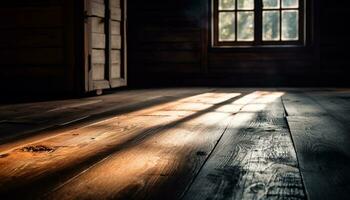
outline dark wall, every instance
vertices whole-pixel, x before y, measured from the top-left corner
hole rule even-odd
[[[200,74],[202,70],[201,62],[202,52],[201,12],[202,0],[193,0],[189,1],[181,0],[171,1],[173,0],[140,1],[132,0],[128,2],[128,56],[129,82],[133,83],[146,82],[171,76],[176,73],[180,73],[181,77],[185,75]]]
[[[210,22],[210,0],[165,0],[143,1],[129,0],[128,5],[128,38],[129,83],[135,86],[176,84],[195,85],[277,86],[342,85],[347,85],[346,74],[349,70],[347,66],[349,62],[346,58],[345,47],[346,33],[345,28],[338,28],[345,25],[346,13],[345,7],[330,2],[326,3],[314,0],[307,0],[308,26],[307,35],[308,41],[306,47],[288,48],[249,48],[219,49],[211,47],[209,38]],[[338,19],[343,16],[342,20]]]
[[[298,48],[250,48],[218,49],[210,47],[210,0],[160,0],[146,1],[128,0],[128,63],[129,85],[135,86],[196,85],[265,86],[332,86],[348,86],[349,60],[348,56],[349,38],[349,33],[347,25],[348,12],[344,0],[340,0],[335,3],[331,1],[307,0],[308,10],[308,43],[306,47]],[[80,89],[84,73],[80,55],[83,44],[82,31],[84,16],[81,6],[83,1],[59,0],[18,0],[1,2],[0,11],[0,88],[3,93],[2,97],[25,92],[57,93],[71,93]]]
[[[9,97],[15,95],[21,96],[22,92],[32,94],[39,91],[43,96],[46,93],[58,94],[56,93],[68,93],[74,91],[75,87],[75,68],[74,66],[76,57],[74,47],[75,42],[74,33],[74,1],[68,0],[18,0],[2,2],[0,8],[0,61],[0,88],[4,95]]]
[[[345,6],[346,2],[345,0],[338,0],[337,3],[329,1],[322,1],[320,12],[321,20],[320,28],[321,38],[321,67],[323,72],[328,73],[335,77],[337,72],[342,73],[346,76],[350,69],[349,49],[350,37],[349,39],[350,33],[347,22],[349,17],[349,11],[347,6]]]

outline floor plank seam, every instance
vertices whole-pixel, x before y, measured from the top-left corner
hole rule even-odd
[[[289,115],[290,116],[288,112],[284,102],[283,97],[281,97],[282,107],[283,105],[284,115],[286,119]],[[288,124],[288,128],[290,132],[289,126]]]
[[[193,178],[190,183],[186,188],[182,194],[179,199],[180,200],[184,199],[185,196],[189,190],[192,186],[196,179],[207,162],[210,158],[213,153],[221,140],[226,132],[232,119],[230,119],[227,124],[225,128],[220,136],[216,142],[210,153],[208,154],[207,158],[206,158],[196,174]]]
[[[94,167],[103,162],[113,156],[111,155],[113,154],[109,154],[109,155],[98,161],[94,163],[84,170],[72,177],[62,183],[55,187],[51,190],[47,192],[43,195],[44,198],[49,196],[51,194],[68,184],[75,180],[77,178],[81,176],[85,173],[87,172]]]
[[[113,109],[92,114],[87,116],[81,117],[65,122],[58,124],[56,123],[49,126],[36,128],[31,130],[25,131],[19,136],[18,135],[6,137],[4,138],[0,138],[0,145],[17,140],[18,138],[29,137],[33,134],[35,134],[45,132],[54,131],[58,129],[63,129],[78,126],[81,124],[94,123],[102,121],[114,116],[120,115],[129,112],[129,110],[125,110],[118,108]],[[142,103],[155,103],[164,99],[159,97],[154,99],[148,100]],[[174,100],[182,98],[186,96],[179,96],[181,97],[176,97],[171,100],[175,101]],[[197,92],[193,94],[196,95],[201,94]],[[46,139],[50,139],[50,137],[47,137]],[[124,107],[127,107],[131,105],[128,105]],[[44,138],[41,140],[46,140]]]
[[[283,100],[283,98],[281,98],[281,100],[283,107],[285,115],[284,119],[286,123],[289,134],[294,150],[296,154],[297,166],[299,170],[300,177],[303,184],[303,191],[305,195],[306,200],[309,200],[309,196],[306,189],[305,184],[304,177],[302,173],[301,173],[299,157],[298,155],[299,153],[296,149],[296,145],[293,137],[292,134],[290,126],[288,122],[288,118],[287,117],[289,116]]]

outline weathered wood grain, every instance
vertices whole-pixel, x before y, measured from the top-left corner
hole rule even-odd
[[[0,105],[0,199],[32,198],[73,199],[198,199],[305,199],[307,194],[308,199],[346,199],[348,196],[350,176],[348,172],[350,152],[347,118],[347,109],[349,104],[347,91],[286,90],[284,94],[273,89],[264,93],[263,89],[165,88],[166,89],[125,91],[104,96],[82,99],[12,105]],[[27,129],[67,123],[85,116],[89,117],[74,125],[27,135],[17,135],[14,140],[2,140],[4,134],[16,134],[16,130]],[[290,127],[300,164],[300,170],[303,178],[302,182],[288,127]],[[306,193],[302,190],[305,183]]]
[[[122,0],[110,0],[110,3],[111,7],[115,7],[120,8],[120,1]]]
[[[121,49],[121,39],[122,39],[120,35],[112,35],[111,38],[111,45],[112,49]]]
[[[111,7],[111,19],[117,21],[121,21],[122,12],[121,8],[113,7]]]
[[[327,112],[319,106],[316,102],[309,98],[305,98],[300,94],[304,94],[301,92],[297,93],[293,92],[289,92],[284,96],[282,97],[286,111],[287,116],[308,116],[323,115],[327,115]]]
[[[1,188],[2,192],[7,191],[26,185],[29,189],[22,188],[22,190],[26,190],[32,194],[39,190],[44,189],[39,187],[40,184],[34,184],[34,189],[30,183],[33,182],[40,182],[46,178],[58,181],[64,177],[64,172],[75,171],[82,163],[86,162],[90,163],[92,161],[107,155],[112,152],[119,151],[123,143],[127,143],[141,137],[149,131],[156,130],[177,119],[185,116],[178,116],[178,114],[163,116],[154,115],[150,114],[146,115],[147,113],[156,111],[164,107],[174,106],[180,102],[174,102],[149,108],[125,115],[124,117],[120,116],[110,120],[90,125],[74,130],[68,130],[60,132],[46,139],[37,140],[32,143],[21,144],[27,146],[46,146],[55,150],[52,152],[41,152],[33,154],[22,151],[23,146],[13,147],[7,151],[2,151],[2,154],[9,154],[9,156],[0,160],[2,170],[1,175],[5,178],[1,180]],[[20,169],[15,175],[13,169]],[[40,185],[49,188],[49,184]],[[127,125],[119,124],[126,122]],[[123,122],[122,118],[128,121]],[[201,98],[199,96],[193,98]],[[69,153],[73,156],[68,156]],[[22,161],[18,162],[20,158]]]
[[[206,88],[186,89],[184,88],[180,90],[174,89],[142,90],[136,90],[114,93],[105,96],[88,98],[87,101],[99,101],[99,103],[80,107],[78,106],[73,106],[79,102],[84,105],[81,99],[77,100],[70,100],[54,101],[35,103],[29,103],[14,105],[7,105],[0,107],[0,115],[1,119],[11,122],[19,122],[17,123],[8,124],[1,125],[0,138],[0,151],[5,151],[10,148],[32,142],[44,137],[44,135],[51,134],[46,131],[35,133],[46,128],[58,126],[83,118],[87,116],[91,116],[90,118],[102,119],[119,114],[123,114],[140,109],[146,109],[150,107],[194,95],[211,91],[214,89]],[[21,128],[21,122],[27,122],[25,127]],[[34,128],[30,122],[34,122],[36,126]]]
[[[105,49],[106,47],[106,35],[104,34],[96,33],[92,33],[92,48],[97,49]]]
[[[320,105],[323,108],[331,115],[339,121],[343,123],[345,125],[350,125],[350,90],[348,89],[332,89],[334,90],[323,91],[325,90],[315,91],[305,91],[305,94]]]
[[[104,18],[105,16],[105,6],[103,0],[102,2],[98,2],[92,1],[90,5],[91,5],[91,9],[90,13],[92,17],[93,16]]]
[[[114,35],[120,35],[121,33],[120,28],[121,30],[121,26],[120,22],[116,21],[112,21],[111,24],[111,34]]]
[[[91,32],[94,33],[105,33],[104,18],[96,17],[91,17],[89,18],[91,21],[91,30],[92,28]]]
[[[287,118],[293,138],[300,163],[300,168],[304,181],[308,196],[310,200],[327,199],[348,199],[350,192],[350,138],[348,132],[344,126],[329,116],[311,116],[307,117],[297,116],[292,116]]]
[[[214,151],[193,183],[184,197],[184,199],[194,200],[195,199],[305,199],[302,182],[299,172],[297,160],[293,145],[284,115],[283,107],[278,93],[268,93],[261,97],[248,102],[248,104],[236,115],[232,119],[222,138]],[[264,96],[269,98],[263,100]]]
[[[58,199],[77,198],[81,199],[94,198],[142,199],[176,199],[180,197],[184,189],[190,182],[214,147],[217,141],[225,129],[230,112],[216,112],[216,108],[230,101],[238,95],[234,94],[222,94],[218,93],[211,97],[218,100],[219,104],[214,104],[208,108],[206,107],[196,112],[188,110],[176,111],[172,111],[170,107],[158,113],[149,113],[153,115],[166,116],[176,114],[180,114],[182,118],[157,129],[147,131],[147,135],[143,136],[129,144],[122,150],[111,155],[100,163],[65,184],[50,194],[50,198]],[[83,188],[90,188],[93,184],[93,189],[86,193],[79,193],[73,192],[79,190],[86,190]],[[96,178],[96,174],[101,174],[102,171],[109,172]],[[185,100],[195,102],[198,98]]]
[[[286,109],[293,111],[293,115],[287,117],[288,122],[292,135],[300,164],[300,168],[304,181],[307,194],[309,199],[346,199],[349,197],[350,185],[350,139],[348,125],[344,124],[340,121],[333,117],[335,113],[328,113],[321,105],[314,101],[303,93],[293,94],[293,99],[298,99],[292,103],[289,101],[284,101]],[[324,101],[322,105],[327,105]],[[305,115],[305,110],[307,111]]]

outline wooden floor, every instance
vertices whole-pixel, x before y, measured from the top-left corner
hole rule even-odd
[[[238,199],[349,199],[350,192],[350,89],[343,89],[243,88],[170,88],[164,89],[123,91],[98,97],[11,105],[0,105],[0,199],[180,199],[193,200]]]

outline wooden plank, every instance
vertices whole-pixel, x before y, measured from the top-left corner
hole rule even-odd
[[[27,47],[25,48],[32,47],[38,48],[57,47],[63,47],[63,33],[62,29],[56,28],[58,29],[40,29],[28,30],[24,29],[20,30],[2,30],[2,37],[0,37],[0,47],[2,48]]]
[[[92,105],[87,107],[70,109],[55,109],[58,107],[66,105],[75,101],[70,100],[64,101],[54,101],[35,103],[0,106],[0,118],[9,121],[46,121],[46,124],[39,123],[41,130],[48,127],[56,126],[60,124],[64,124],[75,119],[79,119],[85,116],[100,118],[101,113],[109,113],[109,115],[105,114],[105,116],[112,116],[118,113],[123,113],[130,112],[134,109],[143,109],[158,104],[164,103],[200,93],[204,93],[211,90],[206,88],[200,89],[182,88],[181,90],[173,89],[169,89],[145,90],[136,90],[114,93],[113,94],[89,98],[95,100],[102,100],[101,104]],[[35,141],[39,138],[42,138],[50,132],[42,132],[34,133],[35,130],[31,129],[20,129],[19,125],[13,124],[14,130],[16,131],[10,131],[6,129],[1,129],[0,136],[0,151],[3,151]],[[117,81],[116,79],[116,84],[126,85],[121,81]],[[12,138],[16,142],[7,142]],[[57,110],[53,112],[48,112],[52,110]],[[83,100],[79,99],[79,103]],[[69,116],[65,114],[70,113]]]
[[[305,199],[305,195],[303,191],[302,180],[299,173],[296,155],[293,146],[284,116],[284,111],[280,97],[281,93],[275,93],[272,92],[263,94],[261,97],[244,100],[246,104],[238,114],[233,117],[222,138],[214,151],[193,183],[184,197],[184,199],[194,200],[199,199]]]
[[[302,94],[304,93],[298,93],[288,92],[287,94],[282,97],[285,108],[288,116],[304,116],[327,115],[327,112],[314,101],[312,99],[303,97]]]
[[[10,195],[12,191],[19,187],[26,192],[26,187],[22,186],[30,183],[30,182],[36,179],[45,178],[44,174],[49,177],[56,173],[60,173],[61,179],[64,175],[58,171],[65,170],[72,171],[68,168],[76,167],[92,158],[98,160],[108,155],[108,151],[113,152],[119,148],[116,148],[129,140],[127,139],[133,137],[144,128],[149,128],[149,126],[155,126],[155,124],[147,122],[153,121],[161,125],[165,122],[158,121],[159,117],[144,117],[136,119],[128,116],[120,118],[116,118],[117,122],[113,122],[113,128],[109,125],[102,122],[78,130],[84,131],[82,132],[75,132],[67,131],[61,136],[51,138],[31,144],[27,144],[27,146],[39,146],[43,145],[56,150],[53,152],[35,153],[33,158],[30,152],[24,152],[20,149],[24,147],[19,147],[15,150],[9,153],[9,156],[5,159],[0,159],[0,164],[3,175],[10,173],[15,165],[22,165],[23,169],[11,181],[11,178],[5,178],[1,179],[1,189],[0,193],[6,193]],[[28,192],[33,195],[43,195],[42,191],[50,189],[50,185],[47,185],[42,188],[37,187],[31,191],[27,191]],[[21,155],[21,161],[27,160],[25,162],[27,166],[23,166],[20,162],[13,162]],[[123,118],[131,118],[131,124],[124,120],[120,124],[118,121]],[[139,120],[147,120],[146,124]],[[162,118],[163,120],[168,121],[169,118]],[[37,162],[40,160],[47,160],[44,162]],[[84,149],[85,153],[79,152]],[[36,165],[32,162],[36,160]],[[104,126],[106,129],[100,129]],[[56,146],[61,143],[60,147]],[[78,139],[78,143],[74,142]],[[30,161],[28,157],[32,157]],[[65,155],[69,157],[64,158]]]
[[[52,0],[48,1],[38,0],[31,0],[30,2],[26,0],[18,0],[14,2],[12,1],[5,2],[1,5],[3,6],[7,6],[12,7],[10,6],[24,7],[41,6],[47,6],[62,5],[62,0]]]
[[[160,43],[153,42],[151,46],[147,43],[139,43],[138,45],[138,49],[144,51],[166,51],[171,50],[182,51],[180,50],[189,51],[197,51],[200,49],[200,45],[198,43],[188,42],[181,42],[169,43],[165,42],[165,43],[160,42]]]
[[[92,63],[97,64],[104,64],[105,62],[105,50],[101,50],[93,49],[92,52]]]
[[[119,5],[121,5],[120,1],[122,0],[110,0],[110,3],[111,7],[115,7],[120,8],[121,6]]]
[[[104,5],[104,1],[96,0],[91,5],[92,9],[91,15],[94,17],[90,17],[91,25],[91,33],[89,33],[91,38],[91,43],[92,53],[91,51],[92,59],[92,67],[90,75],[90,84],[93,86],[89,89],[102,89],[109,88],[109,84],[105,81],[106,73],[105,69],[106,57],[105,51],[106,47],[106,37],[105,30],[104,13],[105,9]]]
[[[36,7],[8,7],[0,8],[0,12],[2,17],[0,17],[0,22],[1,26],[0,29],[17,28],[48,28],[50,27],[55,28],[63,26],[62,6],[54,6],[42,7],[38,6]]]
[[[175,199],[180,197],[184,189],[191,181],[193,177],[198,171],[224,130],[231,112],[216,112],[215,110],[227,102],[231,101],[236,94],[222,94],[218,93],[211,95],[215,95],[217,99],[221,99],[221,104],[212,105],[210,108],[205,108],[197,112],[191,111],[172,111],[170,108],[149,114],[161,117],[177,115],[181,117],[180,118],[164,126],[157,126],[157,129],[148,130],[145,135],[129,144],[122,150],[114,153],[104,160],[92,167],[87,171],[76,177],[60,187],[51,194],[49,198],[65,199],[68,198],[100,198],[139,199],[147,198],[154,199]],[[72,191],[82,191],[93,185],[90,192],[78,193]],[[192,98],[193,103],[199,98]],[[108,189],[110,186],[114,190]]]
[[[117,78],[121,78],[121,64],[119,63],[113,63],[111,66],[111,78],[113,79]]]
[[[156,31],[151,31],[145,30],[143,33],[139,32],[135,33],[134,40],[139,41],[143,42],[143,41],[159,43],[157,42],[170,42],[168,43],[177,42],[200,42],[200,37],[201,32],[198,30],[199,31],[193,30],[188,30],[190,31],[183,30],[179,29],[181,30],[174,30],[170,36],[169,34],[169,30],[165,31],[166,30]]]
[[[166,73],[179,74],[175,76],[180,76],[179,71],[180,69],[183,76],[187,73],[196,73],[194,74],[200,73],[200,63],[173,63],[159,62],[161,63],[153,62],[141,62],[143,61],[135,62],[136,61],[132,62],[138,65],[138,66],[142,66],[143,68],[138,70],[138,72],[140,76],[139,78],[146,76],[150,77],[151,78],[160,78],[154,73]],[[145,82],[141,82],[144,80],[139,80],[142,81],[138,83],[147,83]],[[193,79],[193,76],[190,77]],[[146,82],[149,83],[149,82],[150,81]]]
[[[91,23],[91,30],[92,28],[91,32],[94,33],[105,33],[104,19],[103,18],[95,17],[90,17]]]
[[[310,116],[306,117],[300,116],[292,116],[287,118],[288,122],[294,141],[300,164],[300,168],[303,178],[308,196],[308,199],[312,200],[333,199],[348,199],[350,192],[350,171],[350,140],[348,130],[345,126],[336,121],[332,117],[326,116]]]
[[[105,78],[105,65],[103,64],[95,64],[97,63],[93,64],[92,69],[92,79],[95,80],[104,80]]]
[[[92,48],[97,49],[105,49],[106,45],[106,35],[104,34],[96,33],[92,33]]]
[[[332,89],[334,90],[323,91],[325,90],[317,91],[306,91],[305,94],[320,105],[321,106],[331,115],[339,121],[343,123],[345,125],[350,125],[350,90],[348,89]]]
[[[127,86],[127,83],[125,79],[123,78],[113,78],[110,80],[110,84],[112,88],[117,87]]]
[[[110,88],[110,84],[109,81],[102,79],[104,80],[93,80],[93,90],[105,89],[109,89]]]
[[[91,1],[91,16],[99,17],[104,18],[105,16],[105,6],[102,2],[102,4],[98,2],[93,1],[92,3]]]
[[[117,21],[121,21],[122,12],[121,8],[119,8],[111,7],[111,19]]]
[[[117,21],[112,21],[111,24],[111,34],[114,35],[121,35],[121,29],[120,31],[121,27],[121,23]]]
[[[95,2],[100,4],[104,4],[105,0],[92,0],[90,1]]]
[[[121,36],[119,35],[112,35],[111,38],[111,48],[114,49],[121,49]]]
[[[121,62],[121,54],[120,50],[112,50],[111,53],[111,63],[114,64],[120,64]]]
[[[347,199],[349,195],[350,185],[348,184],[350,180],[350,174],[348,169],[350,169],[350,138],[348,133],[349,129],[348,125],[342,123],[334,118],[332,113],[328,113],[322,106],[305,95],[305,93],[286,95],[289,100],[291,96],[295,101],[291,101],[287,100],[283,102],[288,112],[294,114],[287,117],[287,119],[296,149],[300,164],[300,168],[303,178],[309,199]]]
[[[114,21],[112,21],[111,24],[111,31],[112,35],[119,35],[121,34],[120,30],[121,26],[120,28],[120,22]]]
[[[104,121],[76,129],[66,130],[62,132],[58,132],[54,135],[48,138],[38,139],[31,143],[23,144],[20,146],[16,146],[6,151],[2,151],[1,154],[9,154],[8,158],[0,160],[1,169],[3,169],[0,173],[3,175],[14,172],[12,168],[21,168],[21,172],[17,173],[16,178],[0,179],[1,190],[3,191],[12,187],[18,187],[26,183],[30,184],[34,180],[47,177],[51,177],[52,182],[52,174],[60,175],[59,181],[65,174],[61,170],[72,170],[69,166],[77,170],[79,163],[91,160],[91,156],[101,157],[101,153],[105,156],[120,148],[118,145],[128,141],[134,137],[143,137],[141,133],[145,130],[151,129],[153,126],[157,130],[165,124],[176,121],[184,116],[174,113],[168,117],[160,117],[156,112],[162,109],[170,107],[182,103],[182,101],[158,105],[122,116],[118,116]],[[29,146],[38,146],[43,145],[52,147],[56,149],[55,151],[50,153],[50,157],[47,153],[39,154],[35,154],[35,158],[25,152],[21,151],[22,147]],[[194,101],[199,98],[208,94],[188,98]],[[38,185],[34,185],[35,190],[43,190]],[[42,187],[49,187],[46,182]],[[19,159],[24,159],[23,162],[17,162]],[[173,91],[168,94],[176,95]],[[34,193],[31,189],[26,192]],[[154,91],[149,94],[155,96]],[[37,164],[27,164],[32,162]],[[164,91],[163,95],[168,93]],[[82,152],[78,154],[77,150]]]
[[[147,62],[160,63],[166,64],[164,63],[200,63],[200,53],[197,51],[175,51],[169,50],[167,51],[151,51],[137,52],[133,55],[138,62],[143,62],[143,63]]]
[[[0,49],[0,54],[2,66],[3,65],[46,65],[48,66],[51,65],[56,65],[63,64],[64,62],[63,48],[18,48],[14,49],[10,48],[11,49]]]

